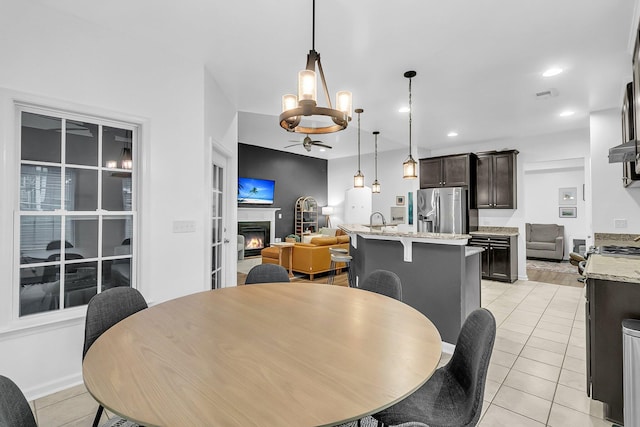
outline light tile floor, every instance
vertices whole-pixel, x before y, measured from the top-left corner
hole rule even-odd
[[[584,289],[522,280],[512,284],[489,281],[482,281],[482,305],[493,312],[498,326],[496,341],[488,374],[482,418],[479,425],[483,427],[546,426],[562,427],[611,426],[610,422],[604,421],[602,404],[586,396],[585,361]],[[40,427],[77,426],[90,426],[97,406],[84,387],[80,385],[31,402]],[[441,365],[451,356],[444,353]]]

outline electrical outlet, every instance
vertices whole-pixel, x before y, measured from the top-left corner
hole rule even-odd
[[[278,219],[282,219],[282,213],[278,213]]]
[[[177,221],[173,221],[173,233],[194,233],[196,228],[195,221],[191,220],[175,220]]]
[[[622,229],[627,228],[627,220],[625,219],[614,219],[614,227],[618,229]]]

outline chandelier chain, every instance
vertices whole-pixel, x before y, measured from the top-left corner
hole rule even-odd
[[[312,13],[312,50],[316,51],[315,50],[315,0],[313,0],[312,5],[313,10]]]

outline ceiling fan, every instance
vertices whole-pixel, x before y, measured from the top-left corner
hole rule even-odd
[[[323,143],[322,141],[317,141],[313,140],[307,135],[302,142],[302,146],[304,147],[307,152],[311,151],[311,147],[314,146],[324,147],[325,148],[332,149],[332,147]],[[295,143],[297,144],[293,144],[283,147],[287,148],[295,146],[299,144],[300,143]]]

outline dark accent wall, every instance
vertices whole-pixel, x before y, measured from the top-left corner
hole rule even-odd
[[[322,206],[326,206],[328,193],[327,182],[327,160],[299,155],[246,144],[238,143],[238,176],[275,180],[274,203],[271,207],[278,207],[282,209],[276,213],[275,236],[282,238],[294,232],[294,213],[296,199],[301,196],[310,196],[316,199],[319,207],[318,217],[319,227],[325,226],[325,220],[320,211]],[[281,220],[277,214],[282,214]]]

